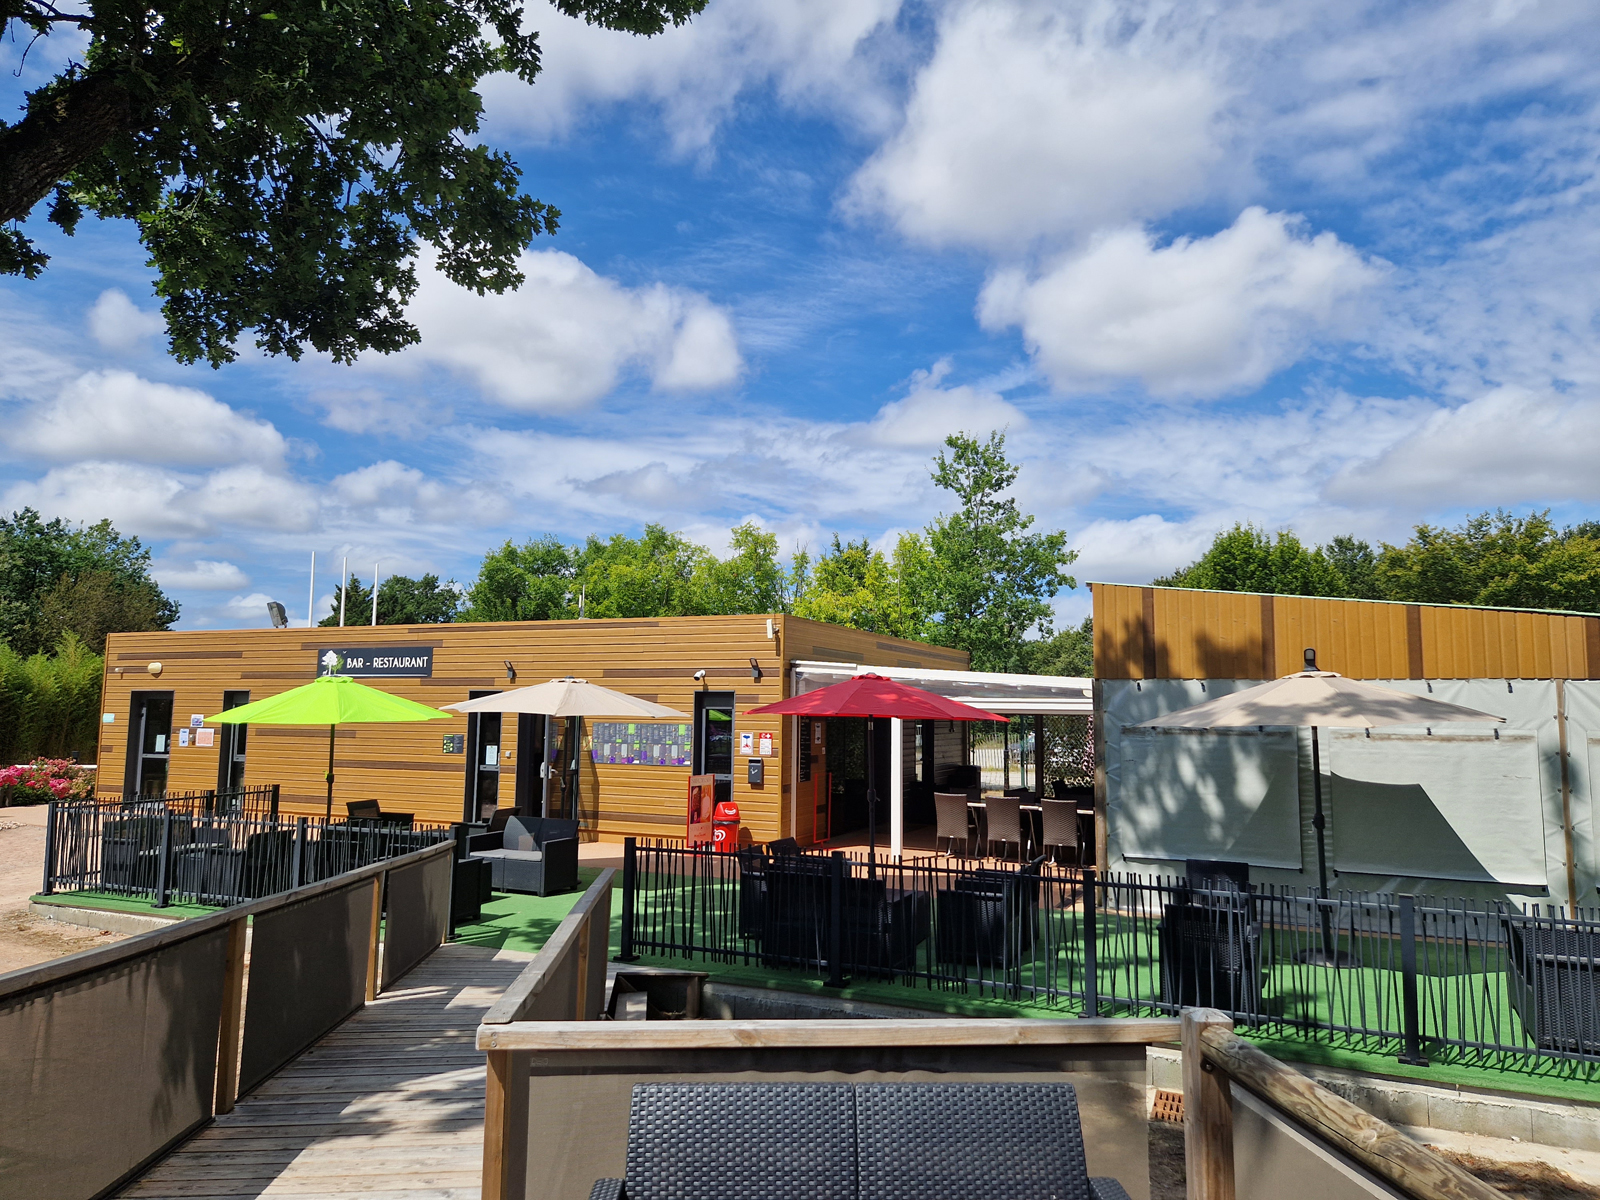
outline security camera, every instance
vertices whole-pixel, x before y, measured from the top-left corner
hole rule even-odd
[[[694,673],[693,678],[696,682],[703,682],[706,677],[706,673],[705,669],[700,669]]]

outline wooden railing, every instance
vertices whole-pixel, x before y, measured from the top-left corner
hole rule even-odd
[[[0,976],[0,1094],[6,1097],[8,1114],[0,1126],[0,1194],[82,1200],[107,1193],[171,1149],[345,1018],[446,937],[453,843],[441,844],[127,940]],[[386,906],[389,920],[382,925],[382,979],[379,972],[380,917]]]
[[[525,1170],[528,1078],[527,1056],[495,1044],[496,1035],[528,1027],[545,1028],[551,1023],[592,1022],[598,1018],[605,1002],[606,966],[610,934],[610,899],[617,871],[608,868],[600,873],[527,968],[516,979],[484,1017],[478,1036],[478,1047],[487,1051],[482,1200],[507,1200],[522,1196],[521,1181]]]
[[[1189,1009],[1182,1014],[1184,1122],[1188,1200],[1235,1200],[1233,1104],[1230,1081],[1236,1082],[1327,1145],[1415,1200],[1503,1200],[1502,1194],[1443,1157],[1237,1036],[1231,1019],[1213,1009]]]

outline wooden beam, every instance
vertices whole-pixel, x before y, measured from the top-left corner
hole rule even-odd
[[[517,1133],[509,1127],[511,1106],[508,1102],[508,1089],[511,1084],[512,1054],[508,1052],[492,1052],[487,1055],[481,1200],[509,1200],[514,1195],[508,1175],[508,1152]]]
[[[1181,1019],[1182,1063],[1187,1200],[1234,1200],[1233,1121],[1231,1091],[1227,1076],[1205,1059],[1202,1047],[1202,1034],[1213,1029],[1232,1036],[1233,1022],[1217,1009],[1187,1009]]]
[[[734,1048],[808,1048],[1103,1045],[1143,1044],[1176,1041],[1180,1031],[1177,1019],[955,1019],[866,1020],[838,1019],[775,1021],[691,1021],[636,1023],[584,1022],[517,1022],[478,1026],[477,1045],[480,1050],[556,1051],[565,1050],[627,1051]]]
[[[365,996],[366,1002],[370,1003],[377,999],[379,988],[379,953],[384,875],[380,874],[373,878],[373,893],[372,897]]]
[[[1500,1192],[1454,1164],[1235,1035],[1227,1022],[1209,1023],[1196,1029],[1197,1044],[1206,1061],[1310,1130],[1314,1135],[1416,1200],[1505,1200]],[[1187,1084],[1189,1038],[1185,1037],[1185,1068]],[[1189,1196],[1195,1197],[1192,1173]]]
[[[247,918],[240,918],[230,922],[226,950],[221,1019],[219,1028],[218,1063],[215,1081],[214,1113],[219,1115],[231,1112],[237,1095],[242,1031]]]
[[[588,1002],[590,926],[592,922],[592,910],[582,923],[575,948],[576,958],[576,968],[574,1018],[578,1021],[586,1021]]]

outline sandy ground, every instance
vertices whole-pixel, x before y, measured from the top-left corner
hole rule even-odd
[[[45,806],[0,807],[0,974],[119,940],[123,936],[45,921],[28,915],[28,898],[39,890],[42,882]]]

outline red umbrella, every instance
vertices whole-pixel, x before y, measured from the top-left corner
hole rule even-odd
[[[968,721],[987,720],[1005,722],[1008,718],[874,674],[869,673],[786,700],[748,710],[745,714],[854,717],[866,717],[870,723],[867,743],[869,784],[875,783],[874,740],[871,734],[872,718]],[[869,864],[875,865],[876,803],[875,790],[869,786],[868,801],[869,823]]]

